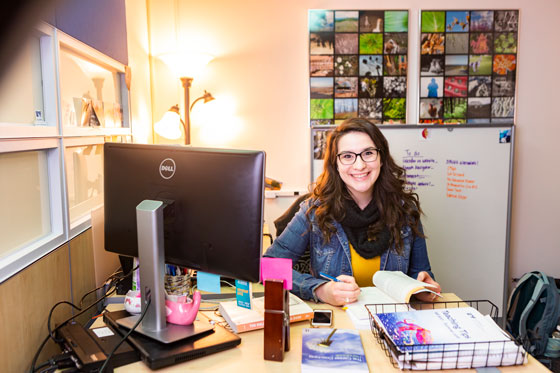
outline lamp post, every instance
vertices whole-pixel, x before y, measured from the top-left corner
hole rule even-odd
[[[190,89],[193,79],[194,78],[182,77],[180,79],[182,83],[184,90],[184,100],[185,106],[184,104],[185,112],[184,124],[185,134],[185,145],[190,145]]]

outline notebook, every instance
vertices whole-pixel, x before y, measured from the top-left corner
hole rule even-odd
[[[128,341],[131,345],[139,351],[142,361],[151,369],[156,369],[180,363],[232,348],[240,344],[241,340],[238,336],[230,332],[224,328],[216,324],[214,330],[177,342],[169,344],[164,344],[134,332],[129,336]],[[117,324],[117,320],[129,316],[128,312],[124,311],[108,312],[104,313],[104,322],[120,335],[126,334],[128,329],[122,327]]]

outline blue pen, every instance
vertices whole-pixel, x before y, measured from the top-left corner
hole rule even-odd
[[[328,279],[335,282],[340,282],[340,280],[338,280],[338,279],[334,277],[329,275],[322,272],[320,272],[319,275],[324,278]]]

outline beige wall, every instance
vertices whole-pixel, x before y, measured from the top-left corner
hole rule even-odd
[[[208,65],[203,75],[194,79],[191,97],[197,97],[206,89],[229,103],[232,120],[242,124],[242,130],[237,137],[219,146],[264,149],[267,153],[267,174],[284,182],[284,186],[294,188],[305,187],[310,180],[310,132],[308,126],[308,70],[307,9],[410,9],[411,39],[415,41],[419,9],[462,9],[465,1],[433,0],[370,1],[256,0],[233,1],[225,0],[200,1],[188,0],[148,0],[151,50],[155,55],[173,47],[175,42],[214,54],[216,58]],[[560,127],[557,123],[556,90],[560,82],[559,74],[552,72],[560,58],[560,49],[556,48],[558,33],[556,17],[560,12],[560,2],[545,0],[526,1],[522,0],[470,0],[468,9],[520,9],[520,31],[519,35],[517,129],[514,171],[510,273],[513,278],[537,267],[560,278],[560,241],[556,233],[559,228],[557,213],[560,209],[560,198],[553,187],[560,184],[557,162],[557,140],[560,136]],[[160,61],[154,59],[153,76],[153,116],[157,121],[170,105],[182,102],[183,98],[179,82]],[[412,57],[409,72],[409,105],[415,110],[417,60]],[[194,145],[216,145],[202,139],[196,127],[191,138]],[[418,48],[412,43],[410,53],[415,56]]]

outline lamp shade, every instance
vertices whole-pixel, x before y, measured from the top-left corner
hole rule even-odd
[[[189,77],[193,78],[199,76],[202,71],[205,67],[214,57],[208,54],[182,51],[183,52],[173,52],[160,54],[158,58],[162,60],[172,71],[177,77]]]
[[[183,125],[178,111],[178,107],[173,107],[167,111],[159,121],[154,124],[154,131],[160,136],[167,139],[172,140],[176,140],[182,137],[182,133],[181,129]]]

